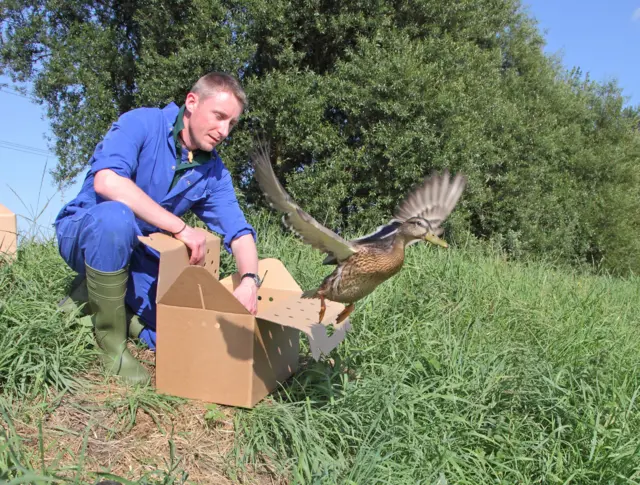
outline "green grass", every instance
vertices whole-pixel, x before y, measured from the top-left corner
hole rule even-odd
[[[71,271],[67,270],[52,240],[45,243],[27,242],[21,246],[17,261],[13,264],[0,266],[0,386],[7,393],[27,395],[51,385],[61,390],[75,386],[75,374],[86,369],[93,359],[90,328],[83,328],[76,315],[66,315],[57,310],[57,303],[63,296],[70,281]]]
[[[81,321],[79,314],[65,314],[57,308],[58,303],[66,294],[74,275],[59,256],[53,240],[24,239],[21,243],[16,261],[11,264],[0,263],[0,483],[24,484],[66,483],[85,484],[88,475],[97,476],[95,472],[84,467],[87,450],[86,441],[94,426],[103,426],[91,417],[95,410],[92,403],[85,404],[79,409],[87,418],[86,426],[80,437],[83,443],[74,466],[62,466],[57,458],[46,464],[43,457],[46,449],[56,448],[57,444],[45,442],[42,433],[42,424],[57,409],[68,394],[85,391],[93,384],[83,377],[101,371],[96,365],[97,353],[91,327]],[[185,400],[157,394],[148,388],[136,388],[123,397],[117,395],[101,401],[102,410],[112,414],[114,427],[104,428],[106,439],[116,439],[133,428],[139,409],[154,419],[157,414],[171,414]],[[184,471],[175,465],[178,461],[172,447],[170,453],[171,460],[164,468],[142,476],[136,483],[143,485],[184,483]],[[36,445],[27,446],[24,437],[17,432],[13,422],[17,419],[39,429]],[[173,442],[169,438],[168,446],[173,447]],[[62,430],[67,433],[76,433],[72,430]],[[61,449],[59,454],[71,451]]]
[[[404,271],[357,305],[348,339],[330,356],[333,360],[310,361],[304,345],[302,358],[308,363],[288,383],[254,409],[235,412],[236,441],[230,456],[230,477],[247,465],[265,466],[294,484],[429,484],[640,483],[640,422],[637,403],[640,386],[640,281],[636,278],[618,279],[556,268],[544,263],[511,263],[497,255],[462,245],[446,250],[419,245],[410,247]],[[86,371],[94,359],[90,330],[81,326],[77,318],[60,316],[54,308],[71,276],[50,243],[23,246],[16,264],[0,267],[0,385],[15,417],[31,397],[52,388],[62,393],[73,392],[74,377]],[[331,268],[321,266],[322,255],[281,234],[275,218],[256,218],[260,236],[260,257],[279,257],[305,290],[318,283]],[[15,463],[21,445],[13,438],[0,439],[0,479]],[[159,408],[147,394],[123,405],[123,412],[137,402]],[[222,264],[228,272],[233,264],[226,255]],[[29,463],[40,474],[37,457]]]
[[[640,426],[636,403],[640,380],[640,288],[638,279],[619,280],[557,270],[543,263],[515,264],[468,249],[439,250],[433,247],[415,246],[410,248],[404,271],[357,306],[351,336],[335,351],[336,366],[314,365],[296,376],[271,404],[236,415],[239,437],[235,458],[240,462],[265,460],[291,473],[293,483],[436,483],[439,479],[451,483],[634,483],[640,480]],[[268,240],[264,251],[280,257],[306,289],[328,272],[313,253],[296,245],[287,251],[279,251],[279,242]],[[355,380],[343,370],[348,368],[358,376]]]

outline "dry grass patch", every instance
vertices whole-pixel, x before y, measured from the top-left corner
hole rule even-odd
[[[156,394],[152,387],[145,389],[131,389],[99,374],[94,373],[83,376],[84,385],[80,390],[57,397],[53,395],[25,409],[12,411],[14,431],[21,439],[25,452],[36,458],[43,454],[46,469],[60,470],[62,476],[85,483],[93,483],[96,473],[108,473],[133,481],[153,478],[165,484],[163,477],[172,476],[175,483],[220,484],[243,483],[261,485],[285,483],[266,468],[261,470],[248,470],[234,480],[230,478],[236,473],[228,456],[234,445],[234,408],[207,404],[203,402],[182,400]],[[141,361],[152,361],[155,355],[147,350],[131,349]]]

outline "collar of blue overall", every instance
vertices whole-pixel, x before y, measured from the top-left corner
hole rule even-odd
[[[186,106],[182,105],[176,118],[173,129],[173,137],[175,148],[175,153],[176,161],[174,177],[170,190],[175,186],[181,175],[181,172],[187,169],[202,165],[209,162],[211,159],[211,152],[207,152],[202,150],[189,151],[187,161],[182,163],[182,145],[179,134],[184,128],[184,122],[183,118]]]

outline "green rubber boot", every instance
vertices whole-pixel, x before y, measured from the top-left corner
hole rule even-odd
[[[71,284],[71,288],[69,294],[58,303],[58,308],[64,312],[69,313],[80,310],[80,315],[85,316],[90,314],[90,305],[88,305],[88,293],[85,275],[77,275]],[[126,314],[128,333],[128,337],[136,339],[144,328],[139,316],[134,313],[126,305]]]
[[[88,295],[85,276],[80,274],[74,278],[71,284],[71,288],[68,296],[64,298],[58,303],[58,307],[64,312],[69,313],[80,310],[80,314],[84,316],[89,315]]]
[[[127,305],[126,310],[126,315],[128,334],[129,338],[137,339],[144,328],[144,326],[141,321],[138,315],[134,314]]]
[[[148,384],[151,378],[146,370],[129,352],[127,346],[127,325],[126,312],[124,300],[127,288],[128,272],[127,268],[114,272],[101,272],[86,265],[86,279],[88,294],[88,300],[93,314],[91,318],[93,323],[97,344],[103,351],[103,361],[109,373],[120,376],[129,384]]]

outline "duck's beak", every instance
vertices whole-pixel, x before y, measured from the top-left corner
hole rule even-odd
[[[442,247],[447,248],[449,247],[447,242],[441,239],[435,235],[431,233],[430,233],[425,236],[424,237],[425,240],[431,243]]]

